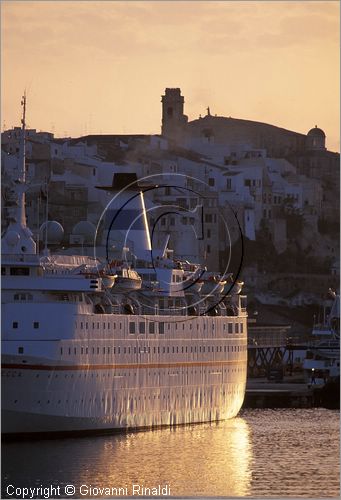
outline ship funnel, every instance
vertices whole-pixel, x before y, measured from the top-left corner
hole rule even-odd
[[[107,208],[104,220],[104,233],[106,237],[106,243],[107,249],[111,247],[111,242],[120,242],[123,248],[117,249],[122,252],[124,247],[128,247],[138,260],[151,261],[151,242],[145,207],[143,191],[147,186],[141,187],[138,183],[136,173],[115,173],[113,177],[113,181],[111,186],[97,186],[97,188],[111,192],[115,195]]]

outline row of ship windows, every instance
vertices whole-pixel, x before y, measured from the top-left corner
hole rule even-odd
[[[138,325],[135,322],[129,322],[129,333],[132,334],[138,333],[141,334],[146,334],[146,322],[139,322]],[[223,325],[223,330],[229,333],[243,333],[243,323],[228,323]],[[156,334],[156,323],[150,321],[148,329],[149,334]],[[158,326],[158,330],[159,334],[165,334],[165,323],[159,321]],[[90,325],[86,322],[84,325],[82,321],[80,324],[80,329],[88,329]],[[19,325],[18,321],[12,321],[12,329],[18,329]],[[33,329],[39,329],[40,324],[37,320],[33,324]],[[102,322],[103,330],[106,329],[106,324],[108,329],[110,329],[110,323]],[[97,329],[100,329],[100,322],[97,322]],[[170,330],[170,323],[167,323],[167,329]],[[189,327],[191,331],[193,325],[190,322]],[[95,329],[95,323],[92,323],[92,328]],[[119,323],[119,328],[122,329],[122,323]],[[179,324],[175,323],[175,328],[176,330]],[[184,331],[185,325],[183,322],[182,328]],[[114,329],[116,329],[116,325],[117,324],[113,323]],[[215,326],[213,322],[212,327],[213,331]],[[197,324],[197,330],[199,330],[199,324]],[[206,326],[205,323],[203,326],[205,331]],[[137,332],[137,325],[139,330]]]
[[[81,294],[75,294],[77,293],[71,294],[65,294],[61,293],[63,294],[56,294],[55,293],[54,298],[59,300],[60,301],[80,302],[84,302]],[[15,293],[13,297],[14,301],[32,301],[34,296],[30,293]]]
[[[12,324],[12,328],[14,329],[18,329],[19,325],[19,322],[15,321]],[[39,329],[40,325],[40,323],[36,321],[34,322],[33,323],[33,328],[35,329]]]
[[[228,333],[243,333],[243,323],[228,323],[223,325],[223,330],[228,332]],[[146,326],[145,322],[139,322],[138,325],[134,322],[129,322],[129,333],[133,334],[137,333],[137,325],[138,327],[138,334],[146,334]],[[165,330],[165,326],[167,326],[167,329],[170,330],[170,323],[158,322],[158,328],[159,334],[164,334]],[[150,334],[154,334],[156,329],[155,330],[156,323],[152,322],[149,322],[148,330]],[[192,323],[189,323],[189,328],[191,331],[193,327]],[[214,330],[216,324],[212,323],[212,330]],[[178,325],[179,324],[175,323],[175,329],[178,330]],[[182,323],[182,329],[185,330],[185,325],[186,324]],[[204,322],[203,328],[205,331],[206,326]],[[198,323],[196,329],[199,330],[199,325]],[[234,332],[233,331],[233,325],[234,327]]]
[[[184,368],[183,370],[187,374],[202,374],[206,375],[206,371],[208,375],[220,375],[223,373],[237,373],[245,371],[245,367],[238,367],[234,368],[227,368],[217,371],[204,368],[196,370],[188,370]],[[128,376],[128,377],[132,376],[136,377],[138,372],[122,373],[117,373],[113,371],[106,373],[102,373],[102,375],[91,373],[91,376],[89,373],[79,374],[78,378],[101,378],[106,378],[104,377],[113,378],[122,378]],[[3,377],[6,373],[6,377],[22,377],[22,372],[15,372],[10,375],[9,371],[6,372],[1,372]],[[154,376],[165,376],[166,372],[154,371]],[[167,374],[173,376],[183,374],[180,372],[168,371]],[[77,378],[72,373],[71,375],[65,374],[63,378]],[[55,374],[51,377],[54,378],[59,378],[59,374]],[[148,372],[148,376],[152,376],[152,372]],[[40,374],[36,374],[36,378],[40,378]],[[49,373],[46,378],[51,378]],[[60,375],[61,379],[64,375]]]
[[[175,346],[171,347],[159,346],[151,348],[150,346],[142,347],[123,347],[122,350],[120,346],[114,347],[96,347],[98,348],[92,347],[92,354],[120,354],[155,353],[153,354],[185,353],[192,352],[190,353],[221,352],[240,352],[248,350],[246,345],[238,346],[213,346],[189,346],[191,347],[185,346]],[[60,354],[66,353],[77,355],[77,349],[75,346],[72,350],[69,346],[68,350],[63,351],[62,346],[60,349]],[[89,350],[88,347],[81,347],[78,351],[79,354],[89,354]]]
[[[213,346],[191,346],[190,348],[187,346],[181,346],[181,351],[179,346],[173,346],[172,348],[163,346],[163,347],[158,346],[151,348],[150,346],[146,347],[124,347],[121,350],[121,346],[113,347],[92,347],[92,354],[108,354],[106,355],[115,354],[140,354],[151,353],[155,354],[184,353],[192,353],[235,352],[243,352],[247,350],[247,345],[238,346],[216,346],[216,348]],[[61,346],[60,350],[60,354],[78,355],[76,354],[89,355],[89,347],[73,348],[64,349]],[[18,349],[18,354],[24,354],[24,349],[21,345]]]
[[[165,330],[170,330],[171,326],[171,323],[157,322],[148,322],[148,332],[152,334],[156,333],[156,325],[158,325],[158,334],[164,334]],[[129,322],[129,333],[133,334],[137,333],[144,334],[146,333],[146,322],[139,322],[138,324],[134,322]],[[243,323],[224,323],[223,330],[229,333],[243,333]],[[80,322],[80,329],[89,329],[89,322]],[[102,324],[103,330],[110,329],[111,325],[108,321],[107,325],[104,321]],[[193,328],[193,324],[189,322],[189,329],[192,330]],[[96,322],[92,322],[92,329],[95,329]],[[186,323],[182,322],[182,330],[185,330],[185,324]],[[99,329],[101,324],[100,322],[97,322],[97,329]],[[174,322],[176,331],[178,328],[178,323]],[[216,324],[212,323],[212,330],[215,330],[215,325]],[[118,323],[120,329],[122,329],[122,322]],[[199,324],[197,324],[195,329],[199,330]],[[113,328],[116,329],[116,323],[113,323]],[[203,327],[205,331],[206,325],[204,322]],[[77,329],[77,322],[76,327]]]

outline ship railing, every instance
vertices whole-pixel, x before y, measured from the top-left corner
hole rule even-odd
[[[182,311],[181,309],[169,309],[171,308],[163,310],[161,309],[158,310],[158,315],[167,316],[178,316],[185,315]]]
[[[32,255],[11,254],[2,254],[2,263],[10,262],[14,262],[35,263],[39,263],[40,259],[38,255],[30,254]]]

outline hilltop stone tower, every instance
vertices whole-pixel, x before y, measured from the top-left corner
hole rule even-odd
[[[181,88],[166,88],[161,100],[162,104],[162,127],[161,131],[162,135],[178,143],[180,142],[184,135],[186,126],[189,118],[184,113],[184,98],[181,94]]]

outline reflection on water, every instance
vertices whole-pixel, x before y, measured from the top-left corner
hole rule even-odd
[[[229,491],[232,496],[248,494],[250,450],[249,433],[248,426],[242,418],[226,421],[220,428],[220,432],[216,433],[216,425],[206,425],[175,428],[171,430],[162,430],[131,434],[125,439],[119,439],[103,440],[100,446],[99,463],[100,474],[96,475],[96,483],[122,486],[134,483],[142,484],[149,487],[160,484],[170,484],[171,495],[192,495],[194,487],[198,495],[206,495],[223,491]],[[85,483],[94,482],[94,476],[91,464],[94,457],[88,457],[86,469],[81,472],[78,482]]]
[[[313,410],[249,410],[242,413],[241,417],[215,424],[205,424],[118,435],[84,438],[15,443],[4,443],[3,448],[3,498],[8,498],[5,489],[8,484],[24,487],[58,485],[74,484],[77,492],[82,484],[94,487],[106,487],[127,488],[128,494],[132,494],[132,483],[149,487],[170,485],[170,496],[296,496],[306,497],[337,496],[339,489],[339,476],[338,413],[326,410]]]

